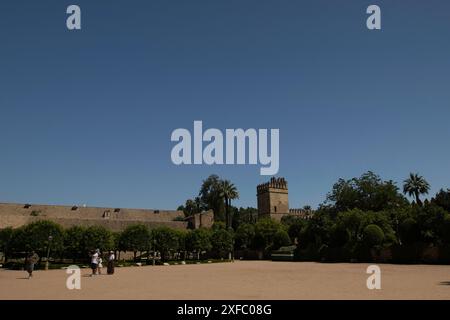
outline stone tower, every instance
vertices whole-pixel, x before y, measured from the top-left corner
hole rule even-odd
[[[269,217],[280,221],[282,217],[289,214],[288,188],[287,181],[283,178],[273,178],[268,182],[257,186],[258,217],[259,219]]]

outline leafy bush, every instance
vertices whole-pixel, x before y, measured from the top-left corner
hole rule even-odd
[[[365,227],[364,232],[363,239],[365,244],[369,247],[379,246],[383,243],[384,237],[384,232],[379,226],[372,224]]]
[[[333,247],[342,247],[347,244],[347,243],[350,239],[350,234],[343,224],[334,224],[330,229],[330,245]]]
[[[280,229],[275,233],[273,243],[272,250],[277,250],[282,247],[288,246],[291,244],[291,240],[288,234],[285,230]]]

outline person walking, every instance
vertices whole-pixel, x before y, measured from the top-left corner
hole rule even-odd
[[[29,274],[28,279],[30,279],[33,277],[33,273],[35,265],[38,261],[39,260],[39,256],[34,252],[36,251],[32,251],[26,258],[25,263],[26,270],[28,273]]]
[[[110,275],[114,274],[114,266],[115,256],[113,251],[110,251],[108,256],[107,267],[107,274]]]
[[[98,266],[99,250],[97,249],[96,251],[91,254],[91,263],[92,275],[90,276],[95,276],[97,273]]]

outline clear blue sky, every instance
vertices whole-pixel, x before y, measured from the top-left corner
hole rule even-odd
[[[320,204],[338,177],[351,178],[369,170],[400,183],[412,171],[424,175],[432,186],[432,194],[442,187],[450,187],[450,1],[436,1],[294,0],[142,1],[57,0],[41,1],[1,0],[0,8],[0,201],[122,207],[174,208],[197,193],[202,179],[214,173],[232,180],[240,190],[241,198],[236,205],[256,206],[256,185],[268,179],[259,175],[259,166],[174,166],[170,159],[170,133],[177,128],[192,128],[193,120],[203,120],[204,127],[227,128],[280,128],[280,174],[289,181],[291,207]],[[70,32],[65,27],[66,6],[77,3],[82,8],[82,31]],[[368,31],[365,25],[366,7],[377,3],[382,9],[382,31]]]

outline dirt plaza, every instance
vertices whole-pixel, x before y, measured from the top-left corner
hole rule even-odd
[[[398,265],[380,264],[382,290],[369,290],[366,283],[369,276],[366,271],[369,264],[336,264],[253,261],[238,261],[232,263],[143,267],[116,268],[116,272],[113,276],[103,275],[89,277],[90,269],[81,269],[81,290],[69,290],[66,286],[68,275],[65,270],[36,271],[33,278],[28,281],[26,271],[0,270],[0,300],[11,300],[82,299],[117,300],[122,299],[145,300],[261,300],[269,299],[278,300],[309,300],[328,299],[333,300],[348,299],[353,300],[370,299],[429,299],[450,300],[450,266],[442,265]]]

